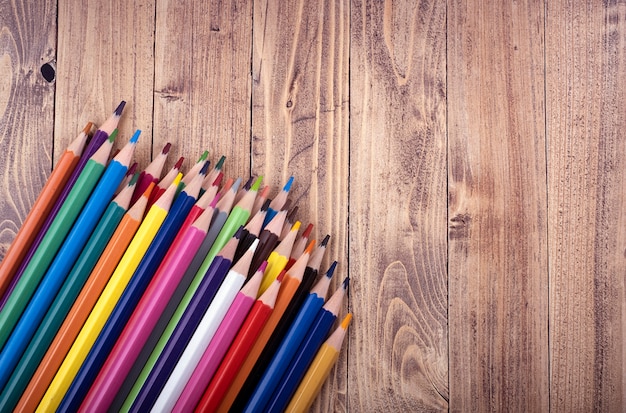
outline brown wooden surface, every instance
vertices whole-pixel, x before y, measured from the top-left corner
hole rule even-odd
[[[337,284],[346,274],[352,278],[348,306],[355,316],[339,362],[314,406],[313,411],[391,412],[418,411],[624,411],[626,384],[626,194],[626,7],[623,3],[572,1],[523,1],[489,5],[474,1],[328,1],[322,2],[257,0],[203,1],[139,0],[34,2],[0,0],[0,257],[4,254],[59,154],[88,120],[100,124],[121,99],[127,100],[119,141],[124,143],[135,128],[143,131],[136,157],[141,169],[169,140],[173,145],[167,168],[182,154],[188,168],[206,148],[213,163],[224,153],[226,177],[263,175],[275,194],[291,174],[296,177],[291,198],[299,207],[297,219],[315,224],[314,237],[333,236],[323,267],[338,259]],[[47,62],[56,68],[56,79],[47,83],[39,70]]]

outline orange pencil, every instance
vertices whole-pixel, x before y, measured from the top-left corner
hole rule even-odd
[[[126,213],[114,233],[67,316],[20,399],[15,411],[35,411],[39,403],[60,366],[96,302],[141,223],[150,194],[154,187],[154,183],[151,183],[144,193]]]
[[[63,189],[79,160],[87,139],[87,135],[93,124],[89,122],[76,138],[71,142],[53,170],[28,215],[23,223],[0,265],[0,297],[2,297],[10,284],[24,257],[42,226],[55,202]]]

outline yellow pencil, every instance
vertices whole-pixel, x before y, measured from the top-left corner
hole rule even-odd
[[[301,225],[299,221],[296,221],[288,234],[270,254],[267,260],[268,263],[261,286],[259,290],[259,296],[264,293],[275,280],[288,263],[291,252],[296,239],[297,233]]]
[[[307,412],[321,388],[337,360],[346,332],[346,330],[353,316],[349,312],[340,325],[326,341],[317,353],[307,372],[298,387],[284,413],[302,413]]]
[[[55,411],[58,407],[96,339],[119,298],[168,213],[182,175],[178,174],[175,180],[166,191],[154,204],[150,209],[111,277],[78,335],[42,399],[36,411],[41,412]]]

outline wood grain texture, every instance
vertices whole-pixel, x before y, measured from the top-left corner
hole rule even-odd
[[[172,154],[168,158],[167,170],[181,155],[186,158],[184,172],[192,166],[205,149],[209,151],[209,159],[213,166],[222,155],[226,156],[224,171],[227,177],[246,177],[250,172],[250,69],[252,25],[252,2],[244,0],[181,1],[166,0],[158,1],[156,13],[154,117],[154,155],[168,142],[173,142]]]
[[[507,2],[496,5],[462,1],[449,2],[448,17],[448,75],[449,255],[450,411],[548,411],[548,302],[545,143],[543,54],[544,3],[535,1]]]
[[[626,5],[621,2],[580,2],[548,3],[546,22],[546,46],[549,224],[550,238],[550,319],[551,411],[623,411],[625,407],[626,377],[626,344],[624,335],[626,323],[625,279],[626,275],[626,197],[623,192],[626,187],[626,116],[624,110],[626,95]]]
[[[11,1],[1,0],[0,5],[0,190],[0,261],[5,254],[44,185],[52,169],[54,102],[55,83],[46,81],[41,73],[41,66],[50,62],[54,65],[56,37],[56,2],[46,0],[36,3],[25,1]],[[73,128],[74,137],[81,128]]]
[[[441,2],[379,2],[352,1],[351,75],[350,208],[350,270],[353,275],[351,306],[355,316],[349,337],[349,409],[358,412],[405,411],[446,411],[448,407],[448,357],[446,315],[447,305],[446,268],[446,66],[445,4]]]
[[[69,0],[60,0],[58,4],[58,22],[60,29],[58,35],[57,86],[55,105],[55,159],[57,159],[69,142],[88,121],[93,121],[98,126],[108,118],[121,100],[128,101],[118,128],[120,133],[116,141],[116,147],[121,149],[137,128],[143,131],[134,154],[140,169],[149,163],[152,144],[153,79],[154,65],[153,50],[154,46],[155,0],[106,1],[90,0],[80,2]]]
[[[347,247],[348,181],[348,86],[350,21],[348,1],[335,1],[311,2],[304,0],[289,2],[261,0],[254,2],[252,72],[252,171],[254,175],[263,175],[265,184],[272,186],[271,198],[277,193],[291,175],[295,178],[290,194],[291,206],[298,206],[297,218],[305,227],[310,222],[314,224],[313,237],[320,241],[327,233],[332,236],[321,268],[324,272],[334,259],[340,263],[331,288],[331,293],[348,274]],[[344,353],[313,407],[312,411],[346,411],[346,378],[347,360]]]

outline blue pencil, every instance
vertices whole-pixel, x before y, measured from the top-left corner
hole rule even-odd
[[[4,386],[45,314],[86,243],[89,237],[101,218],[117,187],[124,177],[133,154],[138,135],[137,133],[109,165],[98,182],[63,243],[55,258],[43,277],[35,293],[26,307],[2,351],[0,355],[0,388]]]
[[[334,261],[325,276],[321,278],[313,288],[300,309],[290,328],[275,353],[273,357],[247,403],[244,412],[248,413],[264,411],[273,393],[278,386],[282,374],[287,368],[297,350],[301,345],[304,340],[309,329],[313,323],[317,314],[324,304],[326,294],[337,263]]]
[[[179,358],[214,297],[222,282],[228,273],[232,263],[232,259],[242,230],[238,230],[234,237],[227,243],[213,261],[186,309],[180,321],[175,328],[138,394],[130,410],[132,412],[140,412],[151,408]]]
[[[283,412],[287,406],[290,400],[322,344],[326,338],[341,309],[342,304],[348,285],[349,280],[347,277],[341,286],[318,312],[314,321],[307,334],[305,339],[297,349],[296,353],[284,372],[277,388],[274,392],[270,400],[265,409],[266,412],[273,413]]]
[[[284,206],[288,196],[290,190],[294,180],[294,176],[291,176],[288,181],[285,185],[282,190],[271,202],[268,209],[265,217],[264,222],[262,227],[264,228]]]
[[[128,284],[102,329],[59,406],[59,411],[77,411],[103,364],[151,279],[174,239],[179,229],[196,200],[204,175],[199,173],[179,195],[175,200],[169,212],[132,276]]]

